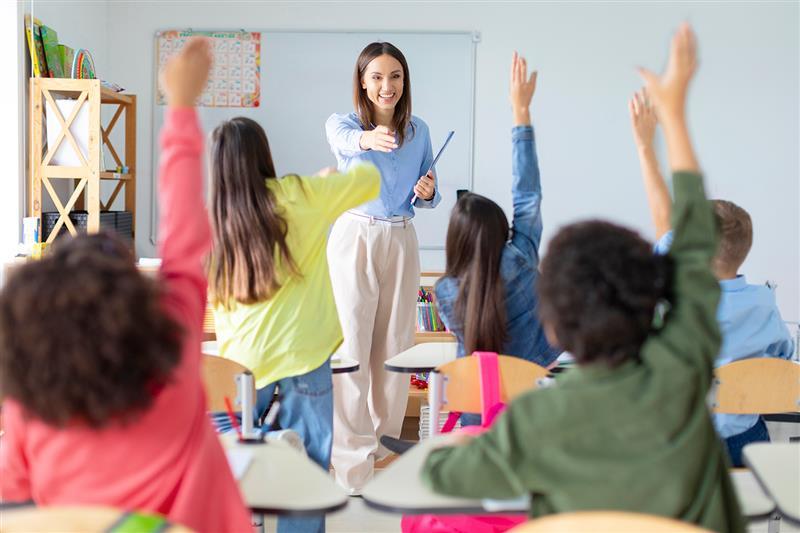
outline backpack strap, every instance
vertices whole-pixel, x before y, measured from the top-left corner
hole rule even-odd
[[[498,413],[504,408],[501,397],[498,354],[494,352],[475,352],[474,355],[478,357],[478,362],[480,377],[480,384],[482,411],[482,427],[489,427]]]
[[[443,426],[440,431],[440,433],[447,433],[451,432],[454,428],[460,417],[462,413],[453,411],[450,411],[448,416]],[[430,420],[430,424],[438,423],[438,421]]]

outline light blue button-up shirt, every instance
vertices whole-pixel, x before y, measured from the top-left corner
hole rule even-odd
[[[355,113],[331,115],[326,122],[326,135],[332,151],[337,160],[339,172],[345,172],[355,165],[369,161],[379,169],[381,176],[381,190],[379,198],[358,207],[356,211],[372,216],[386,218],[395,216],[414,217],[414,208],[435,208],[441,200],[437,185],[434,198],[428,201],[417,198],[412,207],[411,200],[414,195],[413,188],[419,178],[425,174],[433,161],[430,133],[427,124],[416,116],[412,116],[408,131],[403,145],[389,153],[369,150],[362,150],[359,143],[360,137],[364,131]]]
[[[733,279],[719,281],[721,294],[717,312],[717,318],[722,336],[722,345],[715,363],[717,367],[738,360],[760,357],[774,357],[789,359],[794,352],[794,344],[791,334],[782,319],[772,289],[766,286],[748,284],[744,276],[740,275]],[[714,414],[714,422],[720,436],[724,438],[739,434],[753,427],[758,421],[758,415]],[[663,254],[667,253],[672,242],[672,230],[662,236],[654,247],[656,253]]]

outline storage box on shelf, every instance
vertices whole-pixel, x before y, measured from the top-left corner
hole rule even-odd
[[[29,215],[42,219],[43,240],[50,244],[60,234],[63,226],[72,236],[81,230],[94,233],[107,226],[129,235],[132,244],[135,236],[136,118],[136,95],[115,92],[102,86],[100,80],[91,79],[30,78],[30,93]],[[121,156],[110,140],[110,135],[119,120],[124,117],[124,148]],[[116,165],[127,169],[123,174],[102,168],[102,146],[107,148]],[[69,180],[72,186],[67,202],[62,202],[54,186],[54,180]],[[42,216],[43,190],[52,201],[57,211],[55,220],[50,227],[48,221],[52,222],[53,215]],[[112,117],[105,127],[101,123],[101,106],[115,106]],[[106,199],[101,198],[101,180],[111,180],[116,184]],[[124,191],[124,214],[108,211]],[[76,162],[70,165],[54,164],[60,159]],[[46,127],[52,128],[48,139]]]

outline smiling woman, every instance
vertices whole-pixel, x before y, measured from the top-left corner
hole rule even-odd
[[[415,208],[433,208],[441,201],[436,184],[428,124],[412,114],[410,72],[403,53],[389,42],[374,42],[364,48],[357,60],[353,80],[354,113],[330,116],[326,124],[327,137],[341,172],[363,161],[375,164],[381,172],[381,196],[342,215],[333,226],[328,245],[328,259],[336,304],[345,339],[339,353],[359,361],[361,372],[337,376],[334,382],[334,438],[332,460],[338,482],[356,495],[371,477],[375,461],[389,453],[378,445],[379,435],[399,436],[407,400],[408,378],[401,374],[386,374],[383,362],[413,345],[415,322],[415,302],[420,270],[417,236],[412,221]]]

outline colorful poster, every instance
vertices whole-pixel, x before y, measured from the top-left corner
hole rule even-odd
[[[258,107],[260,103],[260,32],[203,32],[174,30],[158,33],[156,37],[156,52],[160,71],[172,55],[180,50],[187,39],[193,36],[203,36],[211,39],[213,50],[213,64],[207,85],[197,105],[209,107]],[[166,103],[163,92],[157,87],[157,102],[162,105]]]

